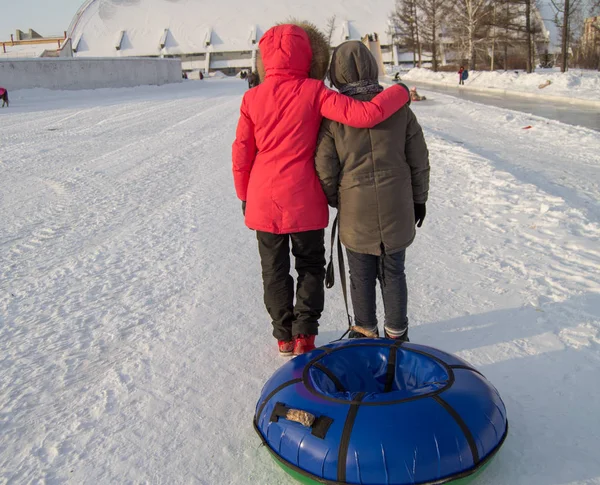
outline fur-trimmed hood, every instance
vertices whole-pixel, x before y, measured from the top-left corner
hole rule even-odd
[[[266,72],[275,66],[268,64],[275,59],[269,59],[269,53],[263,51],[268,50],[274,46],[273,42],[277,42],[277,48],[285,46],[281,42],[287,34],[296,37],[296,45],[304,46],[307,39],[310,52],[309,67],[307,73],[309,78],[320,80],[324,80],[328,69],[330,57],[330,51],[328,42],[325,36],[314,24],[304,21],[291,20],[287,23],[278,25],[270,29],[264,35],[259,44],[259,52],[257,58],[257,68],[261,82],[263,82],[266,76]],[[302,52],[293,52],[295,59],[292,65],[305,67],[304,63],[306,60],[303,56]],[[291,55],[291,51],[286,53],[284,47],[284,58]],[[299,32],[298,27],[303,31]]]

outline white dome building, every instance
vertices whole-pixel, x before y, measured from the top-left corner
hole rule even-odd
[[[140,0],[88,0],[77,12],[68,30],[76,57],[139,56],[181,57],[183,70],[220,70],[230,73],[243,68],[253,68],[258,42],[265,31],[275,24],[290,18],[311,21],[331,37],[330,45],[335,46],[346,40],[359,40],[367,35],[377,34],[382,50],[382,62],[392,64],[397,63],[397,54],[392,46],[389,17],[394,7],[394,0]],[[329,28],[333,20],[333,29]]]

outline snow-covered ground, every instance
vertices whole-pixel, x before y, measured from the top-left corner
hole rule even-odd
[[[574,98],[587,100],[600,101],[600,72],[588,70],[570,70],[563,74],[558,69],[538,69],[534,73],[528,74],[522,71],[471,71],[465,86],[483,89],[489,88],[506,90],[510,92],[526,93],[535,96],[549,96]],[[434,72],[428,69],[414,68],[407,72],[401,73],[401,77],[412,82],[428,82],[453,86],[458,84],[458,74],[454,72]],[[552,82],[541,89],[548,81]]]
[[[16,91],[11,108],[0,112],[0,483],[108,483],[286,484],[294,483],[272,461],[251,427],[254,407],[264,381],[281,365],[263,303],[255,235],[245,228],[231,178],[230,152],[244,81],[213,80],[169,86],[83,92]],[[424,128],[431,153],[432,179],[427,218],[407,256],[412,340],[451,351],[472,362],[497,386],[507,405],[511,429],[505,445],[478,483],[482,485],[600,485],[598,390],[600,359],[600,142],[598,133],[438,94],[433,100],[413,106]],[[325,343],[342,334],[345,320],[340,288],[329,291],[318,342]]]

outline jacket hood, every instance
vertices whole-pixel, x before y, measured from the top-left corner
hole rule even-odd
[[[347,84],[365,80],[377,80],[379,76],[379,69],[376,60],[368,48],[361,41],[349,41],[340,45],[334,50],[329,71],[329,77],[334,86],[338,89]]]
[[[324,34],[314,25],[309,22],[291,19],[288,23],[277,25],[265,33],[259,44],[260,50],[257,59],[257,68],[261,83],[265,79],[269,71],[273,69],[286,69],[285,64],[292,67],[289,48],[294,47],[293,54],[295,61],[295,69],[299,69],[313,79],[321,80],[325,78],[329,64],[330,54],[329,44]],[[281,55],[277,55],[277,51],[284,51],[283,46],[287,48],[287,53],[281,52]],[[311,52],[307,61],[306,52]],[[308,51],[306,42],[308,40]]]
[[[259,42],[260,56],[265,76],[261,76],[261,81],[265,77],[273,73],[280,72],[294,74],[308,77],[312,58],[312,51],[307,33],[301,28],[295,25],[287,24],[272,27],[267,31]]]

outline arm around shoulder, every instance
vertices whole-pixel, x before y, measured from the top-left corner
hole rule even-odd
[[[371,128],[375,126],[388,118],[409,102],[409,96],[407,91],[403,87],[396,85],[382,92],[370,101],[360,101],[328,89],[323,84],[320,95],[321,111],[322,116],[335,121],[357,128]]]

